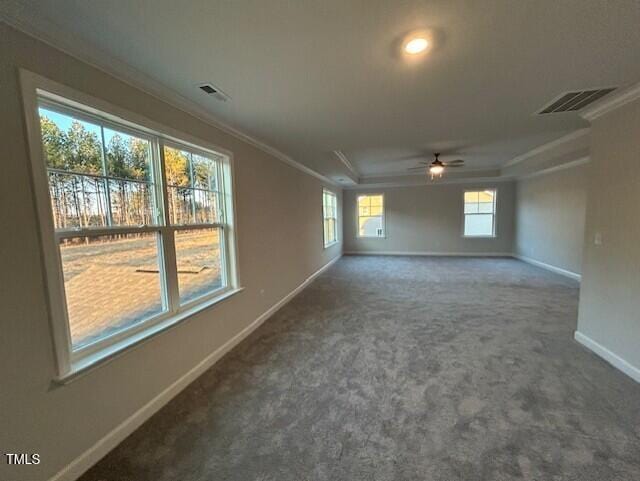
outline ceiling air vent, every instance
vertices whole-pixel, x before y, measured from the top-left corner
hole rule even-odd
[[[207,94],[212,96],[218,100],[225,102],[231,98],[228,95],[218,88],[209,83],[198,84],[199,88]]]
[[[614,90],[615,88],[608,88],[578,91],[565,93],[538,112],[539,115],[544,114],[564,112],[573,111],[577,111],[601,98]]]

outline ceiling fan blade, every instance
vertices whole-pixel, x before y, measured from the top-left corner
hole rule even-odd
[[[462,163],[457,163],[453,164],[445,163],[444,166],[446,168],[451,168],[464,167],[464,164]]]
[[[466,161],[463,160],[461,159],[457,159],[455,160],[444,162],[445,165],[462,164]]]

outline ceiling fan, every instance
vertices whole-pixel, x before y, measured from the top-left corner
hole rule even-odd
[[[418,162],[422,165],[407,169],[411,171],[416,170],[422,170],[426,169],[430,175],[432,180],[436,176],[441,177],[443,172],[444,172],[445,168],[460,167],[464,167],[464,160],[460,159],[452,160],[454,161],[443,162],[439,160],[440,153],[434,153],[434,160],[430,162],[424,161]]]

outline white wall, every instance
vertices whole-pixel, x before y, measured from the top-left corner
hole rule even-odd
[[[514,214],[515,186],[513,182],[488,183],[473,184],[465,183],[381,188],[377,189],[357,189],[344,191],[344,237],[345,252],[369,253],[374,252],[412,253],[507,254],[512,253]],[[496,188],[498,192],[497,197],[497,237],[489,239],[483,238],[463,238],[463,191],[477,189]],[[362,193],[385,193],[386,238],[357,238],[356,198]]]
[[[640,381],[640,215],[637,208],[640,203],[640,99],[593,120],[591,136],[591,161],[589,177],[583,274],[579,311],[578,330],[582,336],[577,336],[581,341]],[[596,234],[601,234],[601,246],[594,243]]]
[[[321,214],[322,183],[248,144],[112,77],[0,23],[0,129],[2,146],[0,184],[0,380],[0,444],[3,452],[40,453],[42,462],[35,466],[8,466],[0,460],[0,480],[44,480],[51,477],[284,297],[314,272],[341,253],[342,243],[323,250]],[[55,367],[34,201],[30,178],[28,153],[18,76],[20,66],[56,81],[232,151],[235,160],[240,275],[245,291],[198,314],[67,385],[54,385]],[[341,191],[333,188],[337,193],[341,204]]]
[[[582,256],[586,207],[588,163],[519,180],[516,186],[516,222],[514,250],[517,255],[577,274],[582,272]]]

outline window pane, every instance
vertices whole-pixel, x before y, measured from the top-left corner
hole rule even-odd
[[[377,217],[363,217],[359,218],[359,235],[365,237],[378,237],[383,235],[382,217]]]
[[[165,311],[159,271],[158,237],[156,233],[115,236],[85,237],[61,240],[60,249],[65,285],[66,299],[73,350],[97,340],[104,338]]]
[[[371,196],[370,198],[371,206],[380,206],[380,208],[383,204],[383,197],[380,195],[376,195],[378,196]]]
[[[494,206],[493,202],[482,202],[478,204],[478,212],[481,213],[494,213]]]
[[[40,116],[43,144],[48,167],[50,192],[55,228],[60,229],[98,227],[113,225],[151,225],[157,221],[154,206],[155,193],[152,186],[151,146],[150,141],[110,129],[41,107]],[[122,179],[107,181],[105,175]],[[87,175],[77,175],[70,172],[81,172]],[[128,182],[138,180],[146,183]],[[104,152],[102,142],[103,137],[105,142]]]
[[[478,215],[465,215],[465,235],[470,236],[493,236],[493,215],[489,214],[480,214]]]
[[[482,191],[478,192],[478,197],[479,197],[478,201],[481,203],[493,203],[495,191],[491,190],[485,190],[487,191]]]
[[[478,192],[479,204],[478,208],[478,212],[483,213],[494,213],[495,205],[495,190],[486,190]]]
[[[153,212],[153,189],[151,184],[121,180],[108,179],[111,204],[111,209],[113,225],[128,226],[151,225],[157,223]]]
[[[104,180],[90,176],[103,174],[102,157],[102,148],[100,127],[92,123],[82,121],[40,106],[39,111],[43,148],[48,170],[49,187],[55,229],[62,229],[103,226],[107,225],[106,194]],[[72,175],[73,172],[92,175]]]
[[[167,191],[169,207],[169,216],[171,224],[184,224],[193,223],[194,215],[194,205],[193,192],[190,188],[172,187],[168,187]]]
[[[165,172],[168,186],[169,216],[171,224],[210,223],[221,222],[220,200],[217,193],[219,183],[217,178],[218,172],[218,160],[165,146],[164,151]]]
[[[50,170],[48,175],[49,181],[49,190],[55,229],[67,229],[85,227],[99,227],[108,225],[108,216],[105,179],[75,174],[66,174]]]
[[[465,204],[468,203],[477,203],[478,201],[478,192],[465,192],[464,195],[464,200]]]
[[[218,190],[216,171],[217,164],[215,160],[210,158],[194,154],[192,155],[193,174],[193,186],[203,189],[210,190]]]
[[[184,230],[175,232],[176,257],[178,273],[178,280],[181,305],[201,296],[223,287],[222,270],[221,245],[220,243],[222,232],[219,228]]]
[[[211,223],[218,222],[222,219],[219,214],[219,209],[218,194],[210,191],[194,190],[193,195],[195,206],[195,223]]]
[[[370,202],[370,197],[368,196],[361,196],[359,197],[358,198],[358,203],[359,207],[369,207],[371,203]]]
[[[190,154],[186,152],[165,146],[164,149],[164,159],[165,173],[167,185],[174,186],[182,186],[186,187],[190,186]]]
[[[146,181],[151,181],[151,146],[149,141],[142,139],[123,133],[112,130],[108,128],[104,128],[104,138],[106,146],[105,153],[106,157],[107,175],[123,179],[130,179]]]
[[[95,174],[103,174],[102,155],[102,148],[100,127],[94,124],[74,118],[70,116],[53,111],[40,106],[39,111],[44,154],[48,168],[71,172]]]
[[[323,217],[326,219],[334,219],[337,217],[336,196],[329,191],[323,190]],[[328,235],[326,230],[327,226],[325,222],[325,244],[327,243]]]
[[[335,210],[337,201],[335,195],[331,194],[329,197],[329,204],[333,210],[334,208]]]
[[[328,221],[326,218],[323,223],[323,237],[324,243],[325,245],[329,243],[329,234]]]
[[[359,236],[366,237],[380,237],[384,236],[383,225],[384,208],[382,195],[366,195],[358,197],[358,202],[359,206],[358,213],[359,218],[358,221]]]
[[[325,245],[335,242],[337,240],[336,229],[336,223],[335,219],[329,218],[324,221],[324,235]]]
[[[476,202],[472,203],[465,203],[464,206],[464,213],[467,214],[473,214],[478,213],[478,204],[479,203]]]

